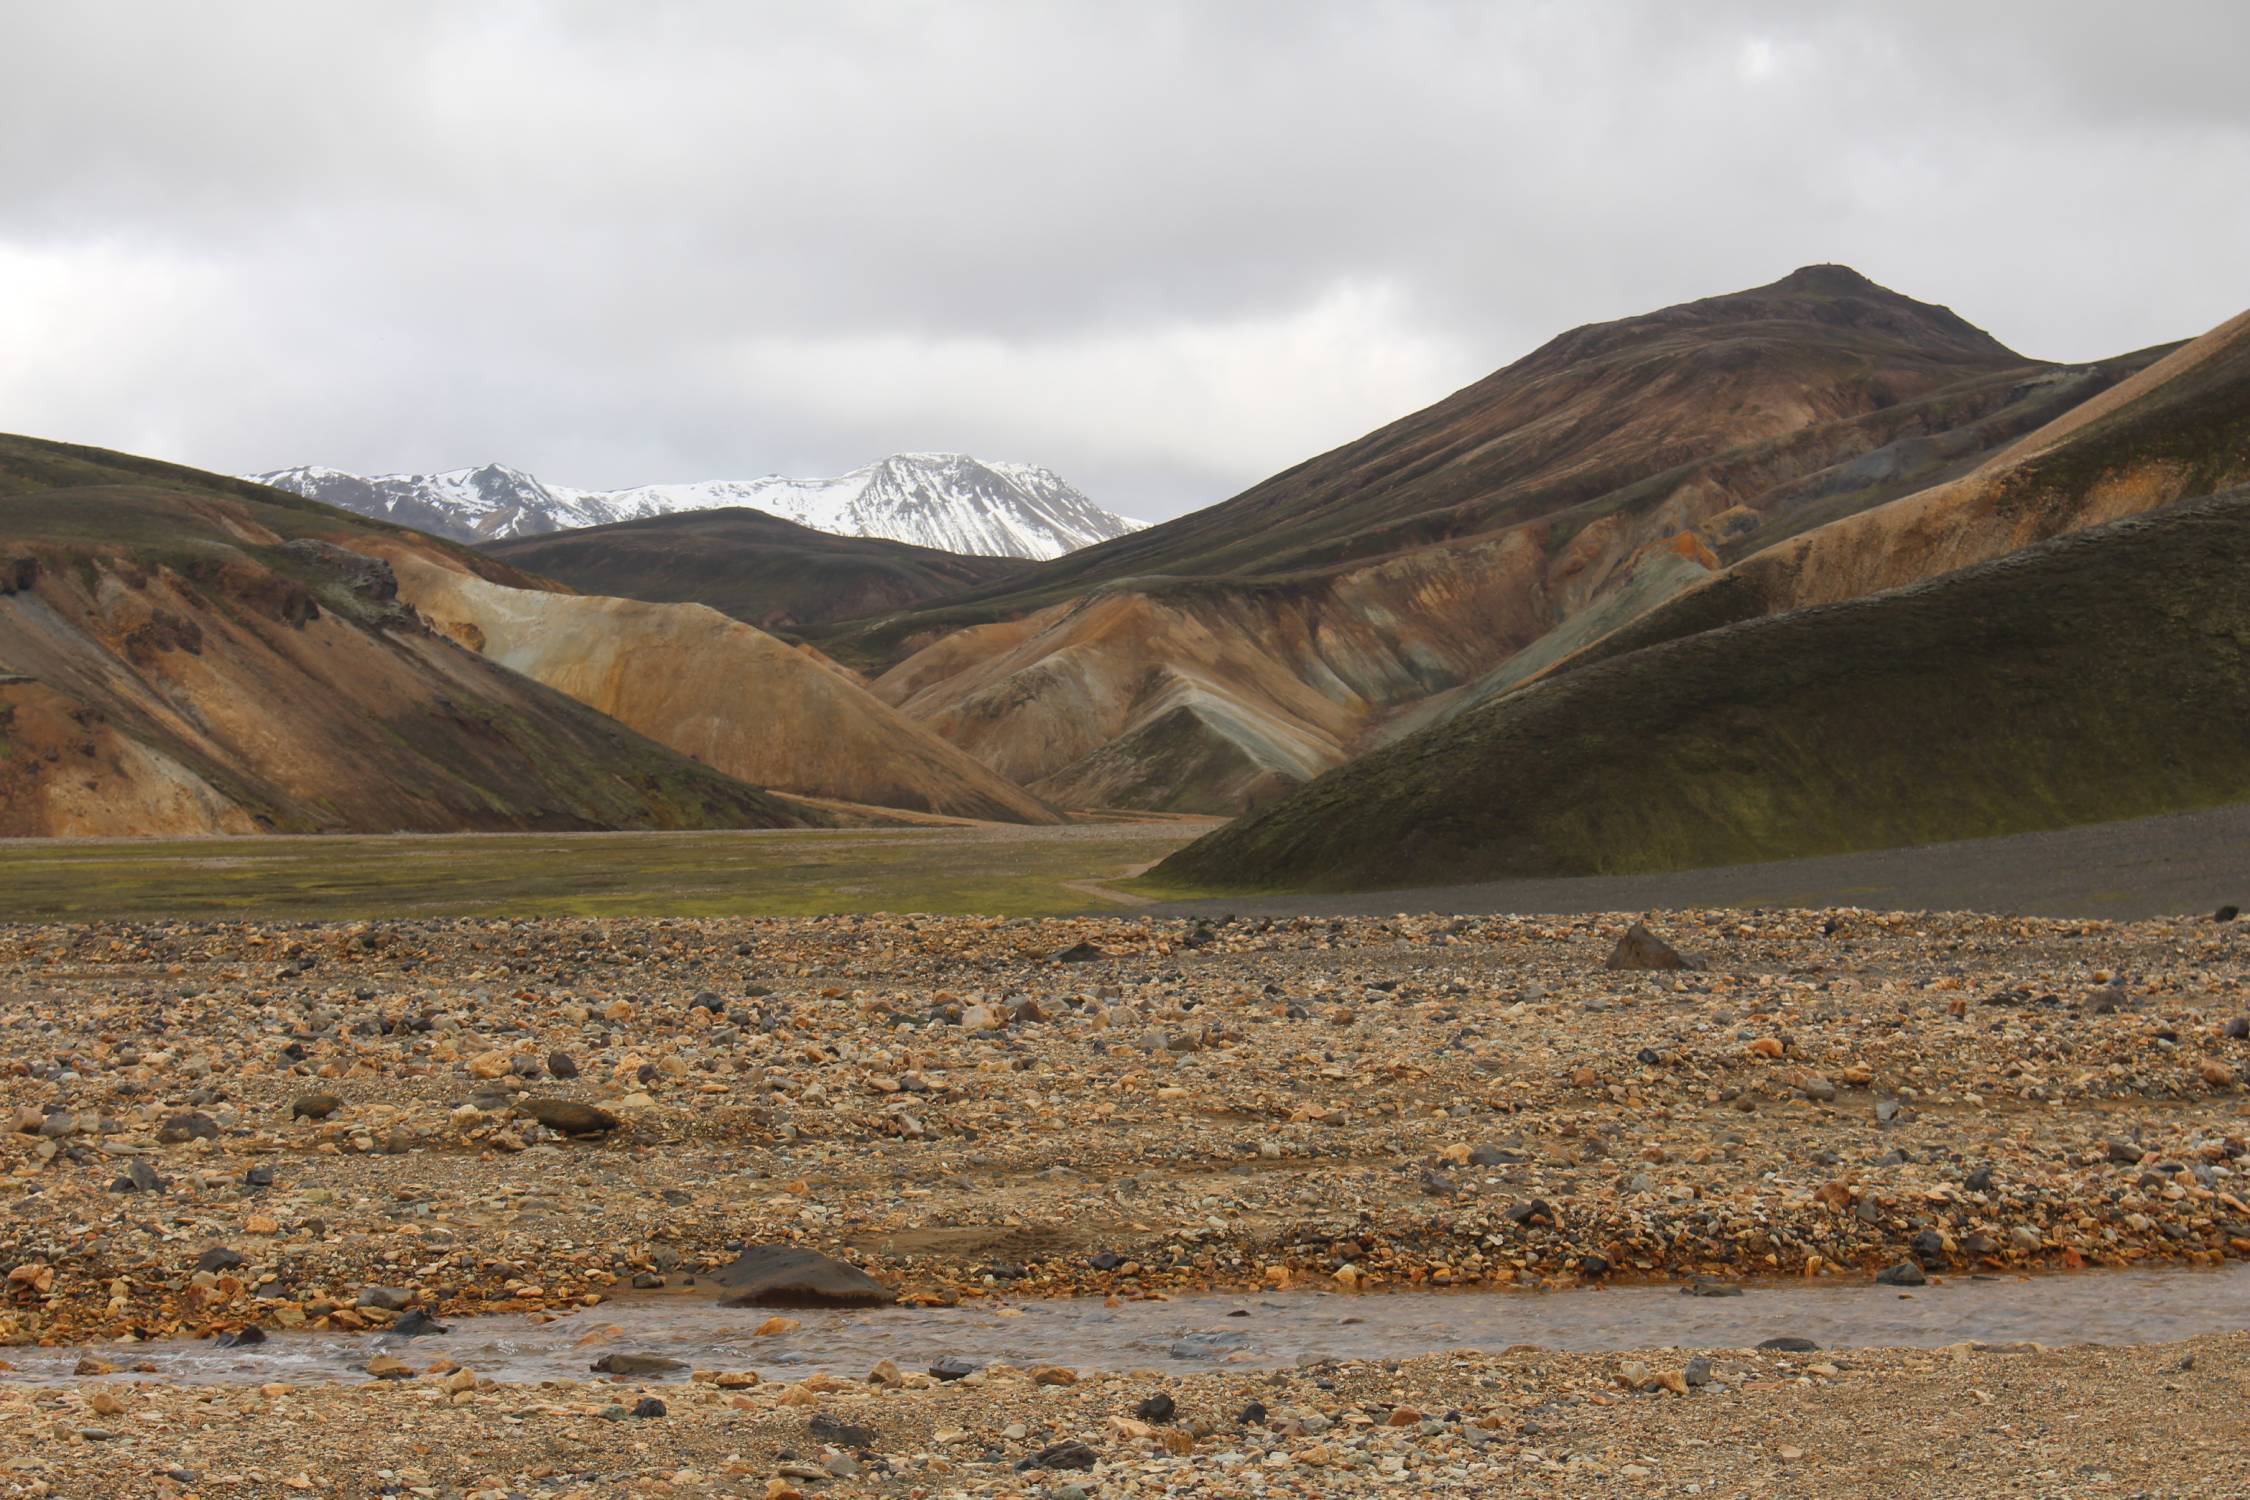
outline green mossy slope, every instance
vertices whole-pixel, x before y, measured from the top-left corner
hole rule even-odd
[[[1993,835],[2194,808],[2250,798],[2250,488],[2056,539],[1910,588],[1714,629],[1581,669],[1492,702],[1322,777],[1270,811],[1232,824],[1163,862],[1152,881],[1205,888],[1360,889],[1506,878],[1679,869]]]

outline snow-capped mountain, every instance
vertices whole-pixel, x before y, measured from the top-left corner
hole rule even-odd
[[[1104,510],[1048,469],[951,454],[912,453],[893,456],[833,479],[767,478],[650,486],[614,491],[584,491],[548,484],[520,470],[496,464],[429,475],[362,476],[314,465],[243,476],[356,512],[469,543],[638,519],[681,511],[746,505],[828,533],[895,539],[961,554],[1049,559],[1146,526]]]

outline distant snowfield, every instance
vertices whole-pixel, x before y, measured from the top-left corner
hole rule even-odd
[[[463,541],[478,542],[729,506],[747,506],[829,533],[895,540],[962,554],[1047,560],[1145,527],[1148,523],[1109,513],[1045,467],[940,453],[906,453],[827,479],[764,478],[647,486],[606,492],[570,489],[498,463],[429,475],[364,476],[316,465],[242,476],[350,510]]]

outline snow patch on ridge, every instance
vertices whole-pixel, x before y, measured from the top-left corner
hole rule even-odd
[[[243,477],[340,507],[465,541],[485,541],[720,507],[747,506],[833,534],[886,538],[963,554],[1049,559],[1147,526],[1103,509],[1050,470],[1030,464],[982,461],[959,453],[902,453],[831,479],[779,477],[644,486],[600,493],[549,484],[521,470],[497,464],[438,473],[361,476],[322,466],[302,466]]]

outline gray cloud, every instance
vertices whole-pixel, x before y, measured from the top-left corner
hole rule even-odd
[[[1771,279],[1804,261],[1837,260],[1961,312],[2032,355],[2084,359],[2195,332],[2241,309],[2250,254],[2249,10],[2238,4],[1816,7],[1800,5],[1176,4],[193,4],[0,0],[0,184],[0,425],[241,470],[302,461],[420,470],[500,458],[577,485],[842,469],[896,448],[949,447],[1049,463],[1115,508],[1157,517],[1201,505],[1472,380],[1568,326]]]

